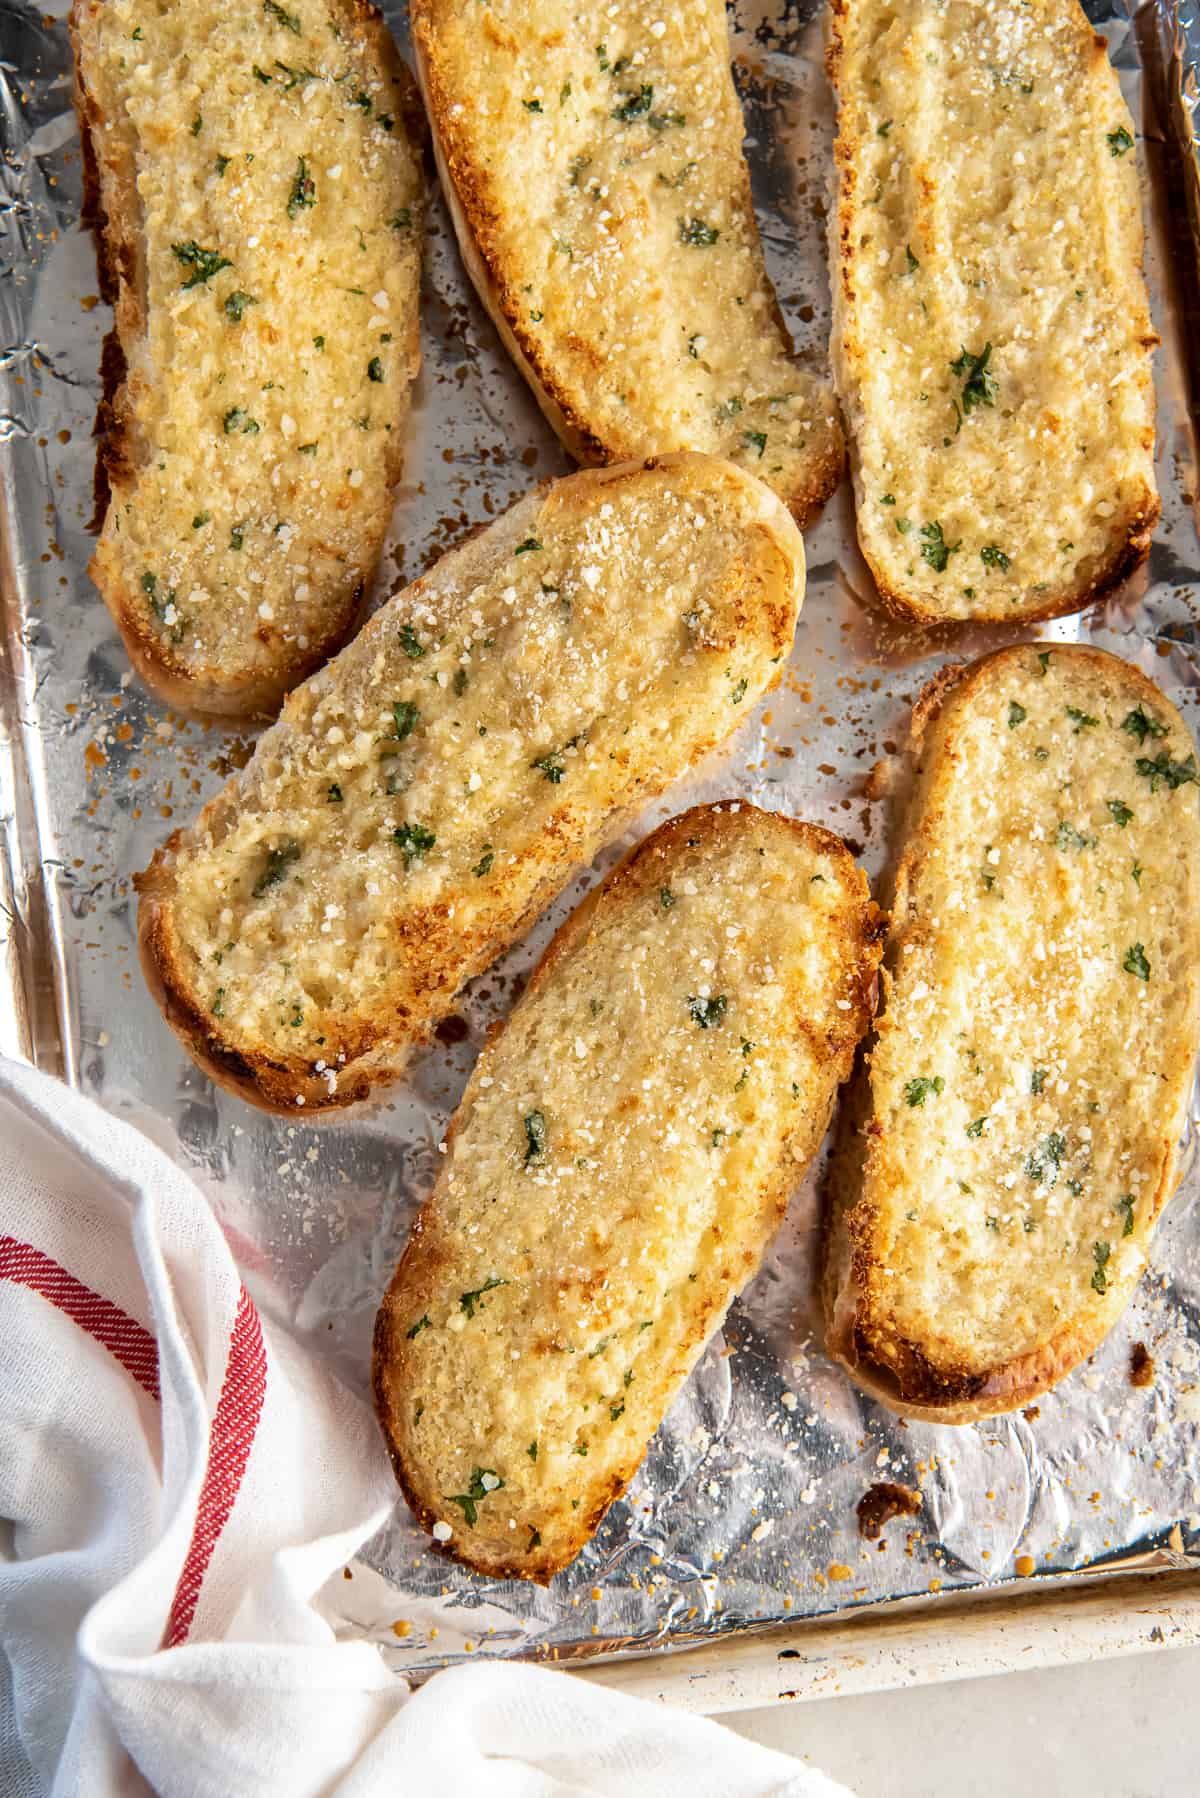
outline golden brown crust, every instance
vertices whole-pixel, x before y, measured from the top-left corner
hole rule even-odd
[[[1099,1347],[1131,1296],[1112,1281],[1107,1302],[1074,1316],[1040,1345],[984,1368],[955,1361],[942,1345],[907,1336],[897,1328],[881,1295],[876,1244],[880,1207],[864,1193],[864,1173],[882,1126],[874,1117],[870,1069],[872,1040],[863,1047],[842,1110],[824,1196],[825,1221],[821,1283],[828,1350],[864,1391],[904,1417],[958,1424],[1018,1409],[1055,1385]],[[1028,664],[1031,645],[1017,645],[995,652],[975,662],[944,667],[928,683],[913,707],[909,754],[918,765],[896,879],[897,899],[880,987],[890,997],[896,942],[902,928],[915,928],[907,913],[907,894],[915,871],[936,840],[923,804],[930,779],[951,749],[938,735],[948,707],[969,699],[974,690]],[[1141,705],[1155,718],[1168,708],[1163,693],[1137,667],[1089,646],[1054,644],[1053,655],[1110,677],[1118,671],[1131,708]],[[1138,1196],[1149,1231],[1179,1183],[1175,1136],[1163,1142],[1155,1185]]]
[[[698,806],[662,825],[628,854],[561,925],[533,973],[521,1001],[522,1010],[534,1004],[550,983],[567,976],[571,954],[585,942],[599,915],[641,910],[645,899],[672,885],[671,869],[698,847],[722,850],[749,830],[833,860],[844,895],[844,924],[837,941],[837,974],[844,979],[845,1008],[815,1043],[828,1081],[820,1103],[808,1107],[789,1140],[782,1144],[760,1198],[768,1238],[782,1220],[791,1193],[826,1132],[837,1088],[851,1068],[856,1045],[871,1016],[884,921],[870,898],[866,880],[839,837],[821,827],[728,801]],[[414,1361],[412,1318],[427,1309],[450,1264],[440,1240],[438,1187],[416,1218],[408,1246],[381,1305],[374,1332],[373,1385],[376,1406],[398,1484],[418,1521],[431,1531],[440,1513],[408,1424],[407,1385]],[[631,1444],[620,1466],[573,1511],[562,1502],[551,1543],[522,1546],[516,1533],[490,1539],[457,1530],[451,1543],[434,1548],[484,1575],[546,1583],[573,1560],[635,1475],[647,1446],[644,1438]],[[753,1275],[763,1244],[732,1242],[725,1245],[723,1277],[700,1297],[700,1315],[688,1340],[670,1343],[670,1365],[659,1370],[654,1389],[662,1398],[655,1423],[724,1315],[732,1296]],[[448,1152],[472,1103],[472,1086],[447,1130]],[[787,1017],[788,1026],[809,1033],[807,1019]],[[488,1046],[498,1045],[507,1025],[496,1025]]]
[[[480,299],[544,414],[566,449],[584,465],[598,466],[627,458],[629,447],[604,440],[596,421],[578,406],[560,378],[543,339],[528,328],[528,309],[506,275],[504,251],[487,180],[482,177],[458,118],[464,109],[457,104],[454,72],[443,55],[437,29],[441,0],[413,0],[410,9],[417,72],[431,123],[435,159],[465,266]],[[815,517],[838,485],[844,464],[844,450],[839,436],[839,451],[812,461],[806,485],[781,495],[801,529]],[[748,170],[743,157],[738,180],[740,204],[755,242],[759,241]],[[792,347],[778,300],[772,289],[772,310],[782,338]]]
[[[93,433],[96,440],[92,531],[100,531],[114,494],[128,487],[135,475],[137,459],[126,385],[127,354],[147,330],[145,265],[136,171],[122,133],[105,129],[105,116],[87,84],[86,22],[101,9],[105,0],[74,0],[68,19],[74,66],[73,98],[80,133],[83,170],[82,225],[93,233],[101,297],[114,308],[114,321],[102,348],[101,387]],[[130,585],[125,561],[100,542],[87,570],[111,613],[135,670],[168,704],[184,712],[208,716],[271,717],[286,693],[326,661],[351,635],[361,619],[368,584],[365,579],[331,597],[321,630],[310,633],[303,649],[297,641],[279,644],[273,664],[233,679],[221,667],[198,668],[179,657],[162,634],[147,628],[143,594]],[[412,77],[400,58],[380,12],[369,0],[335,0],[335,7],[369,42],[371,53],[394,92],[398,112],[412,142],[417,111]],[[388,480],[394,485],[401,476],[401,450],[394,448]]]
[[[1100,558],[1078,565],[1076,584],[1040,602],[1026,599],[1020,606],[998,600],[990,609],[985,599],[972,600],[970,612],[961,616],[923,605],[912,592],[901,591],[860,530],[860,547],[873,577],[874,591],[863,596],[884,614],[902,624],[923,626],[969,622],[1032,625],[1079,612],[1100,602],[1123,586],[1146,560],[1161,512],[1161,501],[1151,481],[1141,481],[1137,501],[1122,501],[1118,525]],[[854,239],[861,228],[855,160],[859,144],[840,116],[833,156],[838,174],[836,204],[830,230],[834,257],[835,311],[849,306],[853,297],[852,265]],[[842,78],[848,16],[855,0],[830,0],[831,25],[826,60],[829,77],[836,93]],[[1089,45],[1091,66],[1108,75],[1108,47],[1073,0],[1067,0],[1066,15]],[[1137,309],[1137,343],[1148,352],[1160,341],[1151,321],[1143,283]],[[855,482],[857,508],[863,499],[857,445],[850,419],[847,430],[849,455]],[[1152,456],[1154,441],[1152,394],[1150,424],[1144,447]]]

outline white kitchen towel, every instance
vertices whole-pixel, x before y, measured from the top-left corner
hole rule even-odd
[[[151,1790],[167,1798],[361,1798],[419,1792],[433,1798],[566,1798],[572,1794],[676,1798],[831,1798],[843,1789],[788,1758],[747,1743],[717,1725],[540,1668],[493,1662],[442,1672],[414,1696],[367,1642],[339,1641],[311,1604],[315,1593],[380,1525],[394,1497],[388,1464],[368,1409],[256,1311],[207,1202],[185,1174],[138,1132],[46,1076],[0,1059],[0,1633],[9,1681],[0,1680],[0,1790],[92,1798]]]

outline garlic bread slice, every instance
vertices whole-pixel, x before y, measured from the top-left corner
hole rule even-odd
[[[509,349],[562,441],[580,460],[603,463],[682,447],[725,456],[767,481],[803,524],[827,498],[840,476],[844,450],[831,384],[796,359],[765,268],[742,150],[744,124],[731,76],[725,6],[718,0],[652,11],[625,1],[412,0],[413,37],[443,182],[467,269]]]
[[[838,94],[837,203],[833,222],[834,365],[849,433],[859,540],[884,606],[915,621],[1040,619],[1080,610],[1116,586],[1145,558],[1159,510],[1154,473],[1153,331],[1141,267],[1143,240],[1134,127],[1105,47],[1075,0],[945,0],[834,0],[831,71]]]
[[[880,928],[864,877],[839,839],[819,828],[732,802],[694,809],[662,826],[617,867],[561,928],[508,1022],[483,1051],[447,1137],[447,1155],[381,1308],[375,1334],[374,1378],[377,1406],[400,1485],[419,1519],[455,1558],[489,1575],[546,1581],[573,1559],[634,1474],[656,1427],[737,1292],[751,1276],[825,1130],[834,1097],[870,1017]]]
[[[1094,1350],[1126,1306],[1145,1265],[1155,1223],[1178,1181],[1177,1153],[1200,1037],[1200,789],[1195,749],[1178,711],[1137,668],[1095,649],[1032,644],[1004,650],[938,678],[918,707],[916,784],[885,956],[886,1001],[857,1091],[859,1119],[837,1160],[825,1282],[829,1346],[865,1388],[904,1414],[958,1422],[1027,1404]]]
[[[640,803],[653,797],[735,729],[777,674],[790,648],[803,587],[803,543],[786,509],[766,487],[726,463],[684,454],[652,464],[576,474],[532,494],[386,605],[343,653],[293,695],[250,759],[187,831],[175,833],[139,881],[142,960],[168,1017],[198,1060],[257,1104],[315,1109],[349,1105],[400,1070],[408,1052],[450,1008],[456,990],[493,960]]]
[[[417,370],[422,174],[404,119],[413,88],[378,13],[360,0],[230,0],[218,9],[171,0],[76,0],[72,15],[78,113],[85,156],[85,214],[95,226],[102,292],[114,305],[114,328],[104,352],[96,505],[104,520],[90,570],[141,676],[171,703],[206,713],[265,714],[351,633],[378,559],[400,470],[411,386]]]

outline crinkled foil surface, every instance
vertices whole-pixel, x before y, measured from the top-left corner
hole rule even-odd
[[[78,229],[81,177],[63,0],[49,11],[0,0],[0,185],[6,734],[0,765],[0,1047],[31,1054],[142,1127],[191,1170],[211,1200],[258,1304],[365,1397],[374,1310],[436,1169],[438,1144],[489,1021],[505,1012],[548,935],[620,846],[565,893],[524,944],[466,994],[451,1027],[371,1116],[317,1126],[266,1118],[211,1087],[171,1038],[137,972],[132,874],[247,753],[246,736],[174,717],[131,676],[115,630],[86,576],[99,353],[109,314],[98,298],[92,243]],[[1189,1146],[1183,1186],[1157,1235],[1152,1266],[1124,1320],[1094,1359],[1028,1412],[962,1429],[903,1424],[859,1395],[823,1355],[813,1293],[815,1180],[796,1192],[785,1228],[656,1436],[641,1472],[576,1565],[546,1590],[471,1576],[436,1556],[399,1499],[388,1525],[322,1599],[339,1632],[377,1641],[398,1669],[426,1668],[467,1655],[627,1653],[918,1594],[1200,1558],[1200,1172]],[[787,676],[722,756],[652,809],[632,836],[699,798],[737,794],[832,826],[878,871],[892,821],[865,793],[869,768],[903,742],[910,703],[941,662],[1004,642],[1012,633],[969,631],[940,642],[896,635],[859,604],[868,587],[844,486],[808,538],[809,590]],[[1159,476],[1165,511],[1149,564],[1118,600],[1049,634],[1094,642],[1135,661],[1200,723],[1200,546],[1186,351],[1189,298],[1180,161],[1168,182],[1163,142],[1195,125],[1200,12],[1195,0],[1102,4],[1088,7],[1107,35],[1140,131],[1151,290],[1158,328]],[[568,467],[467,286],[444,211],[435,204],[423,299],[424,371],[378,599],[533,484]],[[784,311],[801,347],[821,353],[829,322],[824,247],[832,126],[820,14],[806,0],[738,0],[733,41],[764,240]],[[920,1488],[921,1515],[889,1524],[882,1545],[859,1538],[854,1506],[882,1478]],[[1128,1379],[1132,1343],[1143,1341],[1156,1363],[1153,1386],[1136,1390]],[[403,8],[385,9],[404,48]],[[1160,94],[1151,64],[1174,71]]]

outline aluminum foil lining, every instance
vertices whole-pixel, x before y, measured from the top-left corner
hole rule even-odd
[[[1193,252],[1200,243],[1200,3],[1196,0],[1157,0],[1156,12],[1159,29],[1158,76],[1164,116],[1174,138],[1179,177],[1187,204]]]
[[[616,844],[552,908],[523,945],[471,987],[439,1041],[371,1116],[317,1125],[266,1118],[212,1087],[172,1040],[137,972],[131,875],[248,752],[245,735],[175,717],[133,678],[108,614],[85,576],[100,342],[110,318],[98,298],[92,243],[77,227],[82,189],[64,5],[0,0],[0,184],[5,673],[0,791],[0,1048],[32,1055],[143,1128],[192,1172],[207,1193],[260,1307],[365,1397],[374,1311],[436,1168],[438,1144],[489,1021],[505,1012],[552,929],[625,845]],[[1184,1183],[1159,1232],[1150,1271],[1123,1321],[1095,1358],[1029,1411],[963,1429],[902,1423],[862,1397],[824,1357],[812,1290],[816,1213],[812,1178],[795,1195],[783,1231],[659,1431],[636,1481],[575,1565],[546,1590],[477,1578],[437,1557],[399,1499],[388,1525],[321,1599],[338,1632],[376,1641],[399,1670],[423,1670],[468,1655],[631,1653],[936,1591],[983,1590],[1029,1575],[1064,1581],[1107,1566],[1200,1559],[1200,1173],[1189,1141]],[[948,642],[897,634],[858,602],[869,589],[843,487],[808,538],[809,590],[787,676],[723,755],[649,811],[626,842],[696,799],[738,795],[833,827],[878,871],[890,821],[865,792],[868,769],[903,741],[910,703],[940,663],[1011,639],[1012,633],[965,629]],[[1159,478],[1165,509],[1149,564],[1113,602],[1049,633],[1114,649],[1158,680],[1195,725],[1200,707],[1200,560],[1181,285],[1164,156],[1167,119],[1196,121],[1196,0],[1102,3],[1088,8],[1107,38],[1141,134],[1150,284],[1158,328]],[[530,486],[568,466],[469,289],[443,208],[434,205],[423,297],[424,366],[378,599]],[[821,347],[829,326],[824,244],[833,115],[823,67],[823,19],[807,0],[739,0],[731,25],[757,205],[781,305],[801,347]],[[920,1514],[888,1524],[877,1543],[859,1536],[856,1504],[885,1479],[920,1491]],[[1134,1388],[1127,1373],[1135,1342],[1154,1359],[1153,1385]],[[1177,76],[1163,106],[1146,60],[1157,55]],[[404,10],[388,5],[389,22],[406,48]]]

